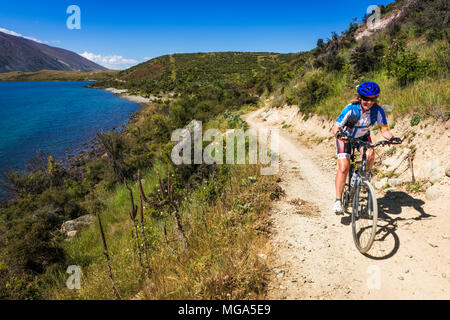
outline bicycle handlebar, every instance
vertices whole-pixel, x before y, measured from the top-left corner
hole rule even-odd
[[[384,140],[380,141],[375,144],[361,140],[362,139],[352,137],[345,132],[341,131],[342,132],[338,133],[337,138],[344,137],[346,138],[346,140],[353,144],[361,146],[368,148],[374,148],[383,145],[400,144],[404,141],[405,137],[401,137],[400,142],[396,142],[389,140]]]

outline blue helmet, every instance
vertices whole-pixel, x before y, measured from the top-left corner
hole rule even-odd
[[[374,82],[364,82],[357,87],[357,90],[358,94],[366,96],[375,96],[379,95],[381,90],[378,84]]]

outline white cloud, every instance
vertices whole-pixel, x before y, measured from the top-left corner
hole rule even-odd
[[[133,59],[129,59],[123,58],[123,56],[116,55],[108,56],[102,56],[101,54],[97,54],[91,53],[85,51],[84,53],[80,54],[81,56],[85,58],[101,65],[107,68],[114,69],[124,69],[132,66],[137,64],[138,62],[137,60]]]
[[[144,57],[144,59],[145,61],[153,59],[153,57]]]
[[[18,33],[14,31],[13,31],[3,28],[0,27],[0,32],[2,32],[11,35],[24,38],[30,40],[40,43],[48,43],[48,41],[42,41],[32,37],[24,36],[23,35]]]

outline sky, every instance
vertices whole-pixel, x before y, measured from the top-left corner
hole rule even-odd
[[[0,31],[22,36],[53,46],[70,50],[111,69],[123,69],[161,55],[179,53],[230,51],[274,52],[283,53],[306,51],[314,48],[319,38],[328,39],[333,31],[339,33],[347,29],[354,17],[359,23],[370,5],[386,5],[393,0],[368,0],[350,1],[346,0],[298,1],[276,0],[244,1],[226,0],[192,1],[158,1],[112,0],[108,1],[96,0],[50,0],[32,1],[16,0],[12,1],[0,0]],[[72,26],[77,22],[74,10],[66,10],[72,5],[76,5],[80,10],[80,28],[68,29],[67,22]]]

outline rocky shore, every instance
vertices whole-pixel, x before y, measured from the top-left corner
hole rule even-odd
[[[75,146],[67,152],[64,158],[63,163],[66,167],[68,171],[78,176],[84,175],[85,169],[85,163],[98,159],[102,157],[106,156],[106,151],[99,141],[97,136],[89,141],[77,146]],[[119,97],[139,104],[143,107],[146,107],[148,103],[153,100],[139,96],[125,94],[128,90],[124,89],[108,88],[95,88],[88,86],[88,88],[105,90],[113,93]],[[126,124],[122,126],[119,131],[122,135],[127,133],[127,125],[134,122],[136,120],[141,109],[132,113]],[[116,131],[116,127],[111,130]]]
[[[63,165],[65,166],[67,171],[71,173],[71,175],[78,177],[83,177],[86,171],[85,163],[89,162],[99,158],[105,155],[106,151],[100,143],[97,137],[96,137],[91,140],[82,144],[82,145],[75,147],[67,152],[63,161]]]
[[[68,171],[79,177],[84,175],[85,169],[86,171],[85,165],[86,163],[106,156],[106,150],[100,142],[97,136],[92,139],[80,145],[74,147],[66,152],[63,163]],[[136,121],[141,109],[132,113],[126,124],[121,127],[120,129],[116,128],[112,128],[112,131],[117,131],[121,134],[128,134],[127,125]]]
[[[145,104],[157,100],[157,97],[152,96],[149,98],[141,97],[143,96],[131,95],[127,94],[128,90],[126,89],[106,88],[102,90],[105,90],[113,93],[117,96],[139,104]]]

